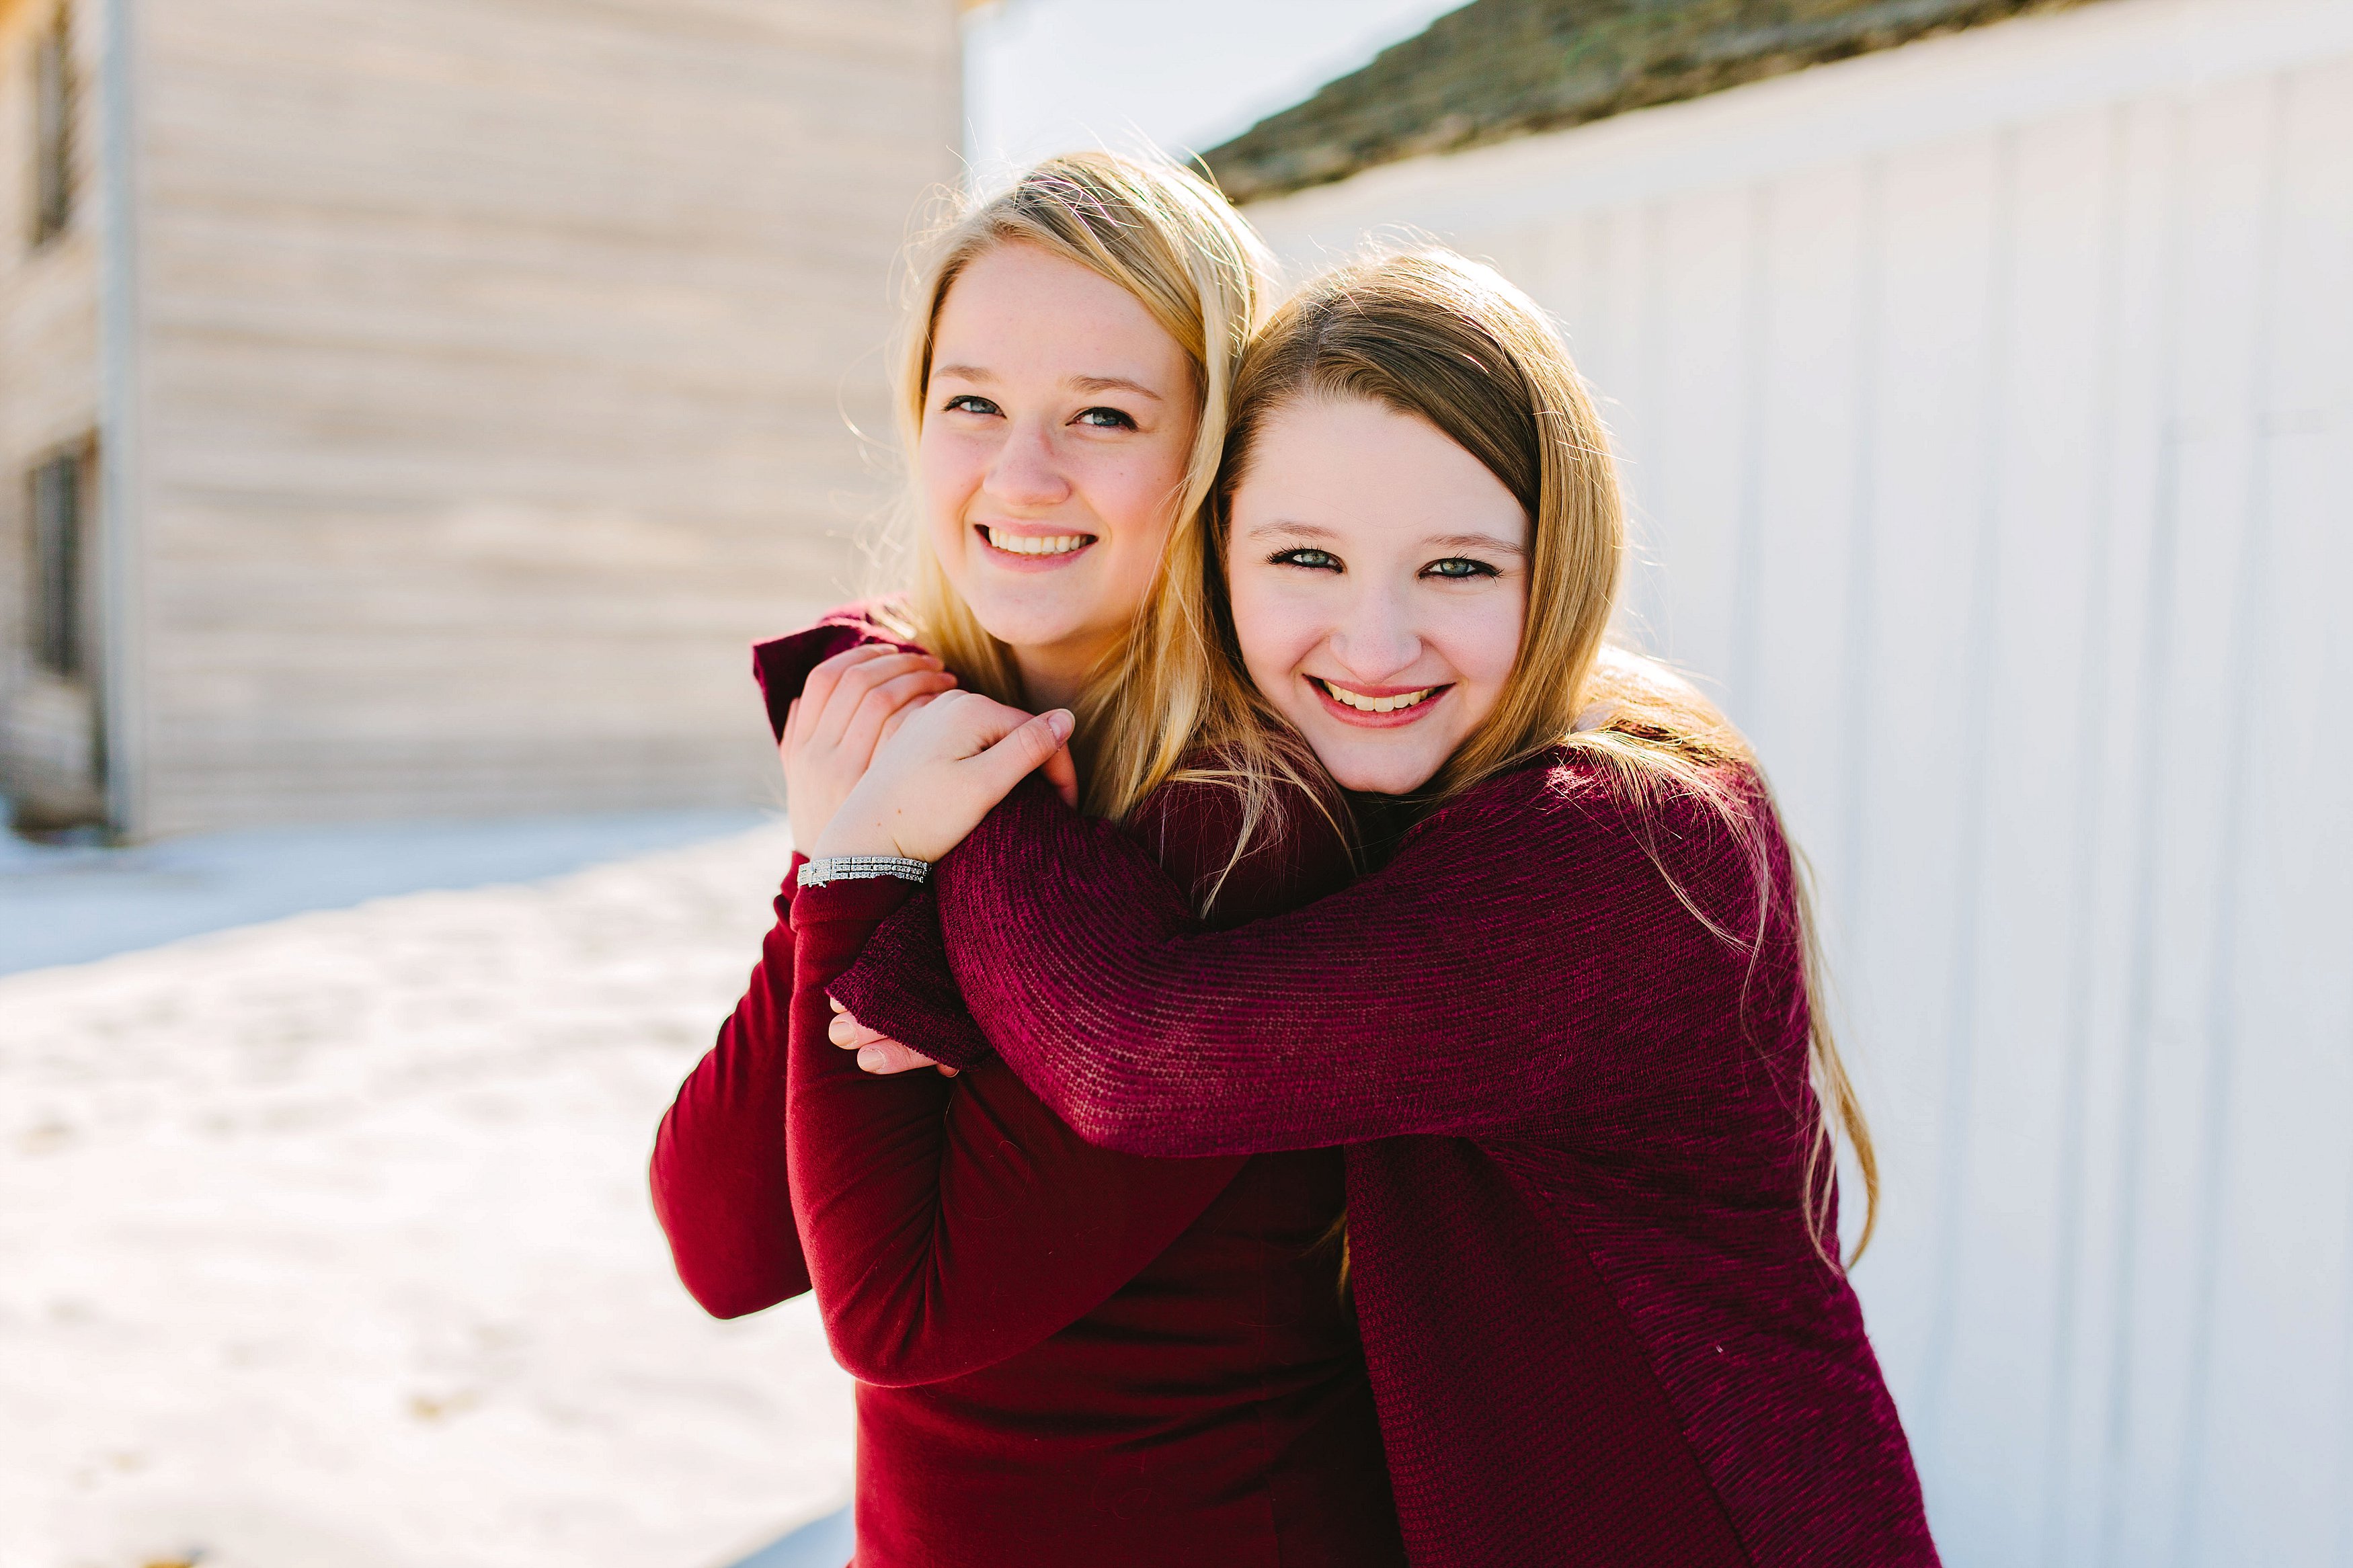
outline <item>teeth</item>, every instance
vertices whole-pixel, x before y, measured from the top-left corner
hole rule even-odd
[[[1412,706],[1427,699],[1436,688],[1426,688],[1417,691],[1388,697],[1369,697],[1341,688],[1327,680],[1322,680],[1324,689],[1338,701],[1359,710],[1376,713],[1386,713]]]
[[[983,525],[989,542],[994,548],[1012,553],[1037,555],[1055,555],[1071,552],[1090,542],[1091,536],[1080,534],[1039,537],[1022,536]]]

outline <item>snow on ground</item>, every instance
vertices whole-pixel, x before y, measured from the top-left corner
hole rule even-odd
[[[478,821],[447,820],[288,826],[216,832],[126,847],[37,844],[0,832],[0,974],[92,960],[206,932],[407,892],[537,879],[615,859],[743,832],[763,819],[755,811],[709,810],[594,814]]]
[[[713,1568],[840,1504],[850,1486],[850,1384],[830,1361],[807,1300],[733,1324],[708,1321],[677,1285],[645,1194],[644,1160],[659,1114],[741,989],[788,850],[780,825],[533,885],[418,893],[0,979],[0,1568],[135,1568],[202,1560],[206,1568]]]

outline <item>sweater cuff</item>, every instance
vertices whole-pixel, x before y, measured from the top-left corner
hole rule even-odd
[[[790,917],[797,931],[821,922],[843,921],[881,921],[899,910],[920,886],[898,877],[886,876],[833,880],[790,891]],[[807,858],[796,853],[792,876],[797,879],[799,868]]]
[[[773,905],[774,911],[779,921],[788,924],[797,889],[800,868],[807,863],[808,858],[797,849],[791,853],[788,866]]]
[[[911,892],[905,903],[871,935],[859,959],[828,986],[828,992],[867,1027],[906,1045],[942,1064],[965,1070],[993,1058],[994,1050],[967,1009],[949,965],[931,887],[900,883]]]

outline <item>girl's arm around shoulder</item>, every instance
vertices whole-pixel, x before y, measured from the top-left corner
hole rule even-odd
[[[1683,897],[1708,907],[1737,877],[1700,810],[1674,802],[1637,813],[1596,763],[1555,758],[1490,779],[1410,829],[1387,867],[1296,911],[1223,932],[1203,931],[1176,887],[1122,834],[1067,812],[1035,786],[1019,791],[939,868],[940,913],[962,991],[982,1029],[1010,1065],[1083,1134],[1112,1148],[1172,1155],[1314,1147],[1401,1134],[1567,1137],[1637,1119],[1689,1114],[1708,1098],[1709,1078],[1735,1072],[1744,956],[1701,924]],[[861,1020],[888,1033],[887,1003],[836,992]],[[1682,897],[1660,873],[1660,859],[1678,868]]]
[[[901,1032],[892,1037],[902,1043],[920,1042],[921,1053],[934,1062],[963,1071],[994,1058],[993,1047],[973,1020],[957,988],[944,945],[935,899],[926,884],[878,924],[846,973],[859,978],[850,984],[884,992],[892,997],[892,1016]],[[833,991],[844,989],[843,977],[836,976]]]
[[[928,1071],[873,1077],[828,1040],[827,988],[871,938],[876,921],[903,910],[911,884],[881,878],[804,889],[793,910],[799,939],[789,1079],[790,1195],[829,1341],[839,1362],[861,1381],[900,1387],[971,1373],[1031,1347],[1093,1310],[1167,1247],[1231,1180],[1240,1162],[1141,1160],[1086,1144],[1001,1064],[985,1064],[952,1080]],[[932,1055],[937,1042],[911,1031],[905,1043]]]

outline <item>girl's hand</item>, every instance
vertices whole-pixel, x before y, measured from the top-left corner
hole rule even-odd
[[[959,1068],[936,1062],[899,1041],[890,1040],[860,1024],[839,1003],[828,998],[835,1015],[828,1026],[828,1038],[839,1047],[858,1052],[858,1067],[870,1074],[888,1076],[934,1065],[943,1076],[956,1077]]]
[[[878,744],[914,710],[956,683],[938,658],[927,654],[903,654],[881,645],[868,644],[850,648],[818,664],[788,710],[779,750],[785,772],[793,842],[807,853],[867,767]]]
[[[862,778],[851,789],[807,852],[814,858],[879,854],[935,862],[969,834],[984,816],[1030,773],[1042,768],[1066,801],[1075,806],[1078,783],[1067,745],[1074,717],[1061,709],[1034,717],[972,692],[943,692],[908,718],[875,750]]]

